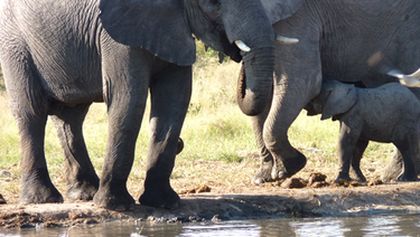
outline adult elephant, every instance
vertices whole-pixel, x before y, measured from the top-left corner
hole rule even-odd
[[[258,114],[269,101],[268,96],[272,86],[272,74],[274,59],[272,42],[275,36],[261,2],[253,0],[75,0],[3,0],[0,4],[0,60],[14,115],[17,120],[21,139],[22,161],[22,183],[20,199],[23,203],[61,202],[63,198],[51,181],[48,173],[44,152],[44,133],[48,115],[52,115],[57,125],[61,142],[64,148],[67,166],[70,171],[68,196],[73,199],[93,199],[97,206],[113,209],[127,209],[135,202],[126,189],[126,183],[133,161],[135,146],[149,90],[151,95],[151,135],[144,191],[140,198],[140,204],[158,207],[172,208],[178,205],[179,197],[171,187],[169,179],[173,168],[177,143],[191,95],[191,66],[195,60],[195,45],[192,33],[208,45],[227,54],[237,61],[242,59],[247,76],[247,87],[243,95],[249,103],[244,110],[248,114]],[[109,115],[108,140],[105,161],[100,182],[89,159],[82,133],[82,123],[91,103],[105,101]]]
[[[281,1],[271,0],[262,0],[269,15],[276,33],[298,38],[300,42],[293,45],[276,45],[275,52],[276,60],[272,104],[266,107],[264,113],[253,117],[253,126],[260,151],[261,161],[261,166],[253,181],[257,184],[292,176],[304,167],[306,163],[306,157],[289,143],[287,132],[290,126],[305,105],[320,92],[322,79],[331,79],[347,82],[362,81],[367,87],[374,87],[392,81],[397,77],[405,84],[416,84],[416,80],[404,73],[414,72],[420,65],[420,28],[418,24],[420,20],[420,1],[412,0],[326,0],[322,1],[288,0]],[[243,91],[246,74],[242,73],[239,82],[239,92]],[[239,93],[238,101],[241,108],[248,106]],[[289,9],[288,17],[284,19],[284,12],[278,9]],[[278,3],[284,4],[285,8],[277,8]]]

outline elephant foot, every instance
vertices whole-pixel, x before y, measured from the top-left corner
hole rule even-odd
[[[367,181],[366,177],[363,174],[360,169],[355,171],[354,172],[354,173],[356,177],[356,181],[360,183],[366,183]]]
[[[124,190],[120,190],[122,189],[120,187],[118,191],[112,192],[111,193],[109,186],[108,188],[100,187],[98,191],[96,193],[93,198],[94,204],[102,208],[118,211],[126,211],[130,209],[134,206],[135,202],[131,195],[128,192],[124,185]]]
[[[298,172],[305,167],[307,160],[307,159],[302,153],[298,152],[298,154],[294,157],[282,160],[281,161],[277,160],[276,164],[273,168],[271,175],[273,180],[283,180],[288,178],[292,176]]]
[[[337,177],[334,182],[337,184],[342,184],[347,183],[351,181],[352,181],[352,180],[349,175],[347,172],[347,174],[343,173],[339,173]]]
[[[255,185],[260,185],[267,182],[272,182],[273,180],[271,176],[271,174],[273,167],[272,161],[265,162],[263,161],[261,165],[260,169],[256,175],[254,176],[253,180],[252,180]]]
[[[176,192],[169,186],[165,188],[146,188],[142,195],[140,196],[139,201],[141,205],[149,206],[153,207],[169,209],[175,209],[179,207],[180,205],[180,198]]]
[[[357,182],[362,183],[367,183],[367,180],[364,176],[362,177],[357,176],[356,179]]]
[[[48,181],[39,181],[25,182],[22,188],[20,199],[21,204],[26,204],[49,203],[63,203],[63,197],[50,181],[49,182],[49,178]]]
[[[96,178],[95,180],[91,181],[78,181],[72,184],[68,190],[66,196],[66,198],[72,201],[76,201],[80,200],[83,201],[87,201],[92,200],[99,187],[99,179]]]

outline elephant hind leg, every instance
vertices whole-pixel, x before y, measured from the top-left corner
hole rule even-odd
[[[400,152],[401,152],[403,164],[403,171],[397,178],[398,181],[416,181],[417,179],[416,167],[415,166],[414,160],[419,154],[418,155],[419,150],[417,149],[418,148],[414,149],[416,147],[415,142],[419,142],[418,141],[414,141],[409,139],[408,140],[396,143],[396,145]]]
[[[360,162],[363,156],[363,154],[369,142],[369,141],[361,139],[360,138],[356,145],[352,161],[351,162],[351,166],[354,173],[356,175],[357,181],[361,182],[365,182],[367,181],[366,178],[360,168]]]
[[[61,195],[52,183],[48,173],[44,150],[45,127],[46,125],[48,104],[46,95],[41,86],[41,81],[36,70],[31,57],[27,51],[23,50],[17,52],[11,51],[2,52],[2,70],[5,78],[6,86],[11,102],[11,106],[19,128],[21,148],[21,167],[22,175],[20,201],[25,204],[30,203],[41,203],[62,202],[63,199]]]
[[[82,127],[84,119],[88,111],[90,104],[83,104],[73,107],[57,106],[53,111],[53,120],[55,124],[61,144],[63,148],[65,157],[66,165],[68,189],[66,195],[69,200],[91,200],[99,187],[99,179],[89,158],[84,140]]]

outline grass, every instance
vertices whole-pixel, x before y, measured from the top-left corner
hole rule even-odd
[[[176,190],[187,189],[204,183],[211,186],[218,192],[242,191],[246,188],[250,188],[250,179],[258,167],[258,160],[251,157],[257,150],[250,124],[250,119],[241,113],[235,102],[235,88],[239,65],[230,61],[219,65],[215,56],[214,52],[204,52],[201,45],[200,52],[200,57],[194,67],[194,76],[193,93],[188,113],[181,136],[186,144],[184,150],[177,158],[177,163],[172,176],[172,183]],[[330,121],[320,121],[318,117],[307,117],[303,111],[288,132],[293,145],[298,148],[310,159],[302,175],[310,172],[321,171],[332,177],[335,173],[337,164],[336,149],[338,130],[338,123]],[[17,127],[8,107],[8,97],[3,91],[0,95],[0,151],[0,170],[9,171],[11,175],[0,174],[0,192],[7,196],[8,200],[16,201],[18,195],[19,185],[19,140]],[[107,118],[104,104],[94,104],[91,108],[84,125],[84,132],[90,156],[99,175],[102,168],[107,132]],[[62,193],[66,191],[63,153],[58,141],[53,125],[49,122],[47,126],[46,144],[45,149],[51,177],[53,181]],[[137,142],[135,163],[131,172],[128,187],[133,196],[138,197],[145,174],[146,159],[148,139],[148,114],[145,114],[140,135]],[[374,143],[366,151],[366,157],[362,162],[362,169],[377,170],[392,153],[393,146]]]

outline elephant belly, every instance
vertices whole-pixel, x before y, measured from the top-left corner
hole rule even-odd
[[[412,9],[418,9],[420,5],[417,1],[370,1],[369,6],[366,5],[366,1],[340,1],[329,1],[330,6],[325,6],[324,17],[331,19],[324,19],[323,31],[321,41],[322,72],[326,78],[352,82],[357,81],[365,81],[369,84],[375,84],[379,85],[394,80],[384,75],[391,69],[398,69],[406,73],[412,73],[420,67],[420,30],[418,23],[420,14]],[[381,5],[382,2],[388,6]]]
[[[66,104],[77,104],[95,102],[103,102],[102,93],[102,85],[100,77],[95,78],[73,77],[69,79],[64,76],[58,75],[54,75],[54,77],[52,78],[47,77],[44,82],[44,89],[47,94],[49,98],[60,102]]]
[[[20,12],[24,13],[26,18],[17,20],[17,24],[21,30],[23,39],[27,45],[28,50],[34,62],[43,89],[49,98],[67,104],[72,104],[83,103],[102,100],[102,84],[100,64],[100,58],[98,50],[98,37],[100,30],[98,19],[99,12],[96,9],[96,3],[94,0],[82,1],[70,1],[65,4],[61,1],[44,0],[42,1],[29,1],[25,4],[18,5]],[[75,17],[73,11],[85,13]]]

